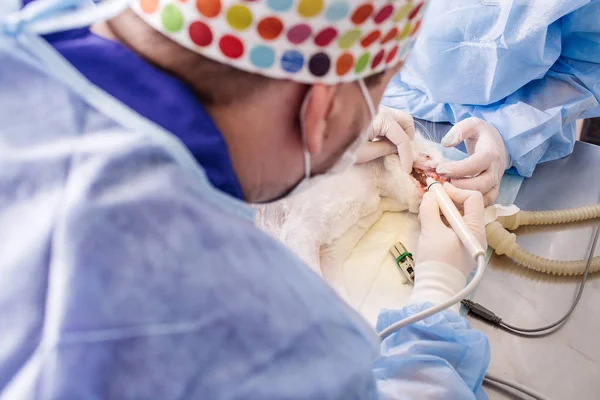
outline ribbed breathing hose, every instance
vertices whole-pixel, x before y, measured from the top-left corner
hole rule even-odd
[[[544,211],[521,211],[511,216],[498,217],[498,221],[507,229],[514,230],[520,226],[533,225],[549,225],[583,221],[600,218],[600,204],[590,206],[586,206],[562,210]]]
[[[486,234],[488,243],[499,256],[505,254],[520,265],[536,271],[556,275],[582,275],[585,270],[587,260],[561,261],[548,259],[534,255],[522,249],[516,242],[516,235],[511,233],[506,229],[513,230],[525,225],[546,225],[570,223],[600,218],[600,203],[599,205],[552,211],[521,211],[511,216],[503,216],[486,226]],[[600,272],[600,257],[594,257],[591,263],[589,273]]]

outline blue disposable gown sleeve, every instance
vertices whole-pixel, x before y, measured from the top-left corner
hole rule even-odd
[[[325,283],[283,246],[254,227],[251,220],[236,217],[248,210],[240,205],[237,215],[226,208],[221,197],[216,197],[201,174],[190,171],[173,161],[175,156],[147,137],[119,130],[101,133],[103,139],[97,140],[60,141],[37,162],[49,170],[50,153],[61,162],[72,146],[82,150],[72,157],[64,192],[54,187],[39,194],[60,192],[45,204],[39,201],[21,202],[15,209],[43,220],[59,215],[53,228],[51,253],[39,256],[48,262],[29,274],[21,267],[15,274],[32,282],[49,282],[47,288],[34,293],[21,293],[9,301],[23,308],[36,301],[37,309],[45,310],[38,325],[34,325],[29,336],[13,328],[10,343],[22,343],[23,349],[37,348],[22,368],[14,370],[8,390],[0,386],[2,398],[87,399],[373,399],[376,395],[371,365],[378,355],[377,335],[329,289]],[[22,168],[30,179],[48,176],[28,158],[20,154],[13,156],[23,164],[2,162],[7,172]],[[15,246],[15,251],[35,252],[41,241],[28,230],[22,231],[21,240],[38,240],[29,246]],[[105,153],[88,149],[95,143],[107,143]],[[29,317],[13,320],[12,324],[22,327]],[[0,371],[0,380],[9,375],[5,369]],[[0,304],[6,304],[8,295],[2,295]]]
[[[445,312],[421,322],[384,341],[382,355],[378,362],[378,340],[372,329],[290,251],[254,227],[245,206],[217,194],[194,163],[186,163],[186,151],[179,142],[125,130],[37,70],[1,52],[0,120],[3,124],[0,143],[0,184],[3,188],[0,207],[0,226],[7,232],[0,258],[4,284],[0,293],[0,311],[12,318],[0,328],[0,397],[8,399],[357,399],[376,399],[378,386],[384,399],[394,378],[403,393],[412,394],[417,386],[454,393],[467,393],[478,385],[473,372],[486,362],[472,358],[487,351],[481,334],[470,330],[461,318]],[[420,310],[419,305],[388,314],[389,322]],[[430,373],[433,368],[453,378],[444,383]],[[434,360],[435,366],[422,362],[423,358]],[[460,379],[468,384],[457,392]],[[445,398],[469,398],[459,395]]]
[[[454,45],[449,37],[448,42],[431,40],[438,34],[435,21],[425,24],[424,33],[417,43],[406,68],[393,79],[385,94],[383,105],[405,109],[415,117],[431,121],[455,123],[472,116],[483,119],[496,127],[502,136],[514,166],[521,175],[529,177],[538,163],[561,158],[571,153],[576,139],[575,120],[600,115],[600,1],[549,1],[547,13],[531,19],[548,26],[542,32],[538,29],[529,34],[523,33],[528,28],[517,12],[509,13],[502,37],[502,46],[493,43],[491,52],[489,43],[485,46]],[[462,33],[466,36],[474,21],[484,22],[484,17],[476,17]],[[445,37],[452,34],[444,31]]]
[[[487,337],[481,332],[471,328],[464,318],[451,311],[444,311],[401,329],[384,340],[381,345],[381,354],[374,366],[374,374],[380,399],[415,399],[419,398],[454,399],[487,399],[482,387],[482,383],[490,361],[490,347]],[[380,313],[377,323],[377,330],[381,331],[393,323],[428,308],[431,304],[414,304],[399,310],[385,310]]]

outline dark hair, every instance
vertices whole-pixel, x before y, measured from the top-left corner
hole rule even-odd
[[[245,99],[256,92],[277,83],[287,81],[270,78],[257,74],[241,70],[212,60],[176,44],[171,40],[145,23],[132,10],[127,10],[108,22],[110,27],[121,42],[139,53],[149,62],[184,81],[193,88],[198,98],[203,104],[217,106],[229,105],[236,101]],[[384,71],[365,78],[365,83],[369,86],[377,85],[381,81]]]
[[[383,71],[376,73],[365,78],[364,80],[367,87],[377,86],[381,81],[386,71],[387,70],[383,70]]]
[[[246,72],[212,60],[176,44],[168,38],[148,25],[131,10],[127,10],[108,22],[111,29],[120,42],[132,49],[150,63],[182,80],[193,88],[200,101],[206,105],[227,105],[247,97],[256,91],[270,85],[276,81],[260,75]]]

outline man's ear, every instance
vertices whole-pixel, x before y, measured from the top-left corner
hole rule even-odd
[[[337,91],[337,86],[331,86],[320,84],[314,84],[309,92],[304,117],[304,131],[307,148],[311,155],[316,155],[321,152],[326,133],[327,121],[331,114],[335,112],[336,106],[335,95]]]

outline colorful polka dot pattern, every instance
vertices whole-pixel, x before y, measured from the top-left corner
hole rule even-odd
[[[412,48],[415,34],[419,31],[427,0],[136,0],[131,8],[153,27],[182,45],[207,57],[233,66],[237,68],[275,78],[285,78],[308,83],[318,82],[333,83],[352,81],[380,71],[405,59]]]

